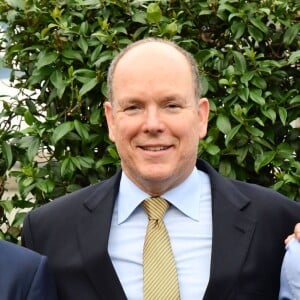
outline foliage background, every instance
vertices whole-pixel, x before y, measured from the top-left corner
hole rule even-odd
[[[300,116],[300,2],[296,0],[209,0],[205,1],[171,0],[151,1],[88,0],[0,0],[0,20],[8,26],[0,38],[1,51],[6,51],[1,64],[12,69],[10,79],[12,86],[18,88],[18,95],[9,99],[6,95],[1,95],[0,130],[0,214],[1,224],[0,237],[17,243],[25,213],[22,209],[31,209],[62,195],[111,176],[119,165],[119,159],[114,146],[108,140],[102,105],[106,98],[106,72],[111,59],[124,47],[133,41],[149,36],[154,36],[173,40],[193,54],[198,61],[204,96],[208,97],[211,105],[210,124],[207,138],[199,143],[199,155],[208,161],[225,176],[256,183],[275,189],[295,200],[300,201],[300,138],[299,128],[293,128],[290,123]],[[16,178],[19,191],[10,199],[2,197],[8,176]],[[11,220],[7,217],[17,207],[17,212]]]

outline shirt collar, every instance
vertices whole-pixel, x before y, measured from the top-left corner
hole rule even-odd
[[[167,199],[170,203],[187,216],[194,220],[199,221],[199,208],[201,199],[210,192],[209,178],[207,174],[199,170],[195,167],[192,172],[184,182],[160,196]],[[124,172],[122,172],[118,197],[117,201],[118,209],[118,224],[120,224],[126,220],[140,204],[142,201],[150,196],[139,188],[130,180]]]

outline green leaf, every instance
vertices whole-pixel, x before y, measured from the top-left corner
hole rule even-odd
[[[57,127],[55,129],[52,136],[53,142],[55,144],[68,133],[72,131],[74,128],[74,123],[70,121],[61,124]]]
[[[49,66],[46,66],[40,69],[36,68],[33,71],[32,75],[28,77],[28,83],[31,85],[40,85],[44,80],[48,80],[49,76],[52,74],[53,70],[53,68]]]
[[[219,171],[223,176],[228,177],[230,175],[231,171],[231,166],[230,162],[223,160],[225,161],[221,161],[219,165]]]
[[[246,72],[245,73],[241,78],[241,82],[245,84],[249,82],[253,77],[255,75],[255,71],[248,71]]]
[[[271,108],[266,108],[268,109],[263,109],[261,110],[264,115],[271,120],[273,124],[275,123],[276,119],[276,112]]]
[[[261,139],[264,135],[264,132],[255,127],[249,126],[247,127],[245,127],[248,132],[255,137],[261,137]]]
[[[147,23],[146,19],[146,15],[145,12],[139,11],[135,13],[134,14],[132,17],[132,21],[135,22],[142,24],[146,24]]]
[[[97,169],[101,168],[102,166],[109,165],[115,163],[115,159],[111,157],[103,157],[103,158],[97,161],[95,167]]]
[[[75,167],[79,169],[80,171],[81,169],[81,165],[79,161],[78,156],[74,157],[70,157],[70,159]]]
[[[43,67],[47,65],[49,65],[56,61],[58,54],[54,52],[47,53],[43,52],[42,51],[38,57],[38,60],[36,64],[37,69],[41,69]]]
[[[30,161],[32,161],[36,155],[39,149],[40,145],[40,138],[37,136],[25,136],[20,139],[18,143],[20,148],[25,149],[27,149],[27,155]]]
[[[238,132],[240,129],[242,125],[240,124],[236,126],[231,129],[226,136],[225,143],[226,147],[228,147],[229,143]]]
[[[69,193],[74,192],[80,189],[81,187],[80,185],[76,184],[71,184],[67,186],[67,192]]]
[[[93,125],[97,125],[99,124],[101,119],[100,116],[100,109],[93,109],[91,114],[90,117],[90,123]]]
[[[255,161],[255,171],[258,173],[260,169],[264,166],[265,166],[271,162],[274,158],[276,153],[275,151],[266,151],[259,155]]]
[[[52,182],[54,181],[42,179],[37,179],[36,186],[39,189],[44,193],[50,193],[54,190],[55,184]]]
[[[246,63],[245,57],[239,52],[237,51],[233,51],[233,55],[235,60],[236,68],[235,68],[239,73],[240,74],[244,74],[247,68]]]
[[[28,177],[24,179],[22,183],[23,186],[26,187],[30,186],[34,181],[35,180],[31,177]]]
[[[102,63],[112,60],[113,54],[111,51],[106,51],[102,52],[94,63],[94,64],[98,69],[102,64]]]
[[[177,33],[178,27],[176,21],[173,22],[169,24],[168,23],[165,29],[166,33],[167,33],[171,36],[175,35]]]
[[[35,119],[32,114],[28,109],[27,112],[26,110],[24,114],[24,118],[25,122],[29,125],[32,125],[34,123]]]
[[[299,30],[300,27],[296,25],[289,27],[286,31],[283,37],[283,43],[285,46],[289,46],[295,39],[298,34]]]
[[[248,26],[248,30],[250,34],[257,42],[261,42],[263,39],[263,35],[261,31],[255,27],[250,25]]]
[[[262,118],[256,117],[254,119],[260,126],[264,127],[264,122],[260,119]]]
[[[82,157],[77,157],[78,159],[79,164],[80,162],[81,167],[86,168],[91,168],[94,163],[94,160],[90,157],[84,157],[80,156]]]
[[[232,39],[236,41],[237,40],[241,37],[243,36],[246,27],[244,22],[242,21],[234,21],[231,26],[230,28],[232,32]]]
[[[220,1],[220,5],[219,6],[218,11],[220,11],[224,10],[229,12],[232,13],[236,11],[236,8],[233,6],[227,3],[234,2],[236,1]]]
[[[206,151],[211,155],[215,155],[219,153],[220,151],[220,150],[219,146],[218,146],[214,144],[208,144],[206,148]]]
[[[28,138],[31,138],[30,147],[28,147],[27,152],[28,159],[31,161],[33,161],[37,154],[40,147],[40,141],[39,137],[35,136],[32,136]]]
[[[6,164],[7,168],[6,166],[7,170],[8,168],[9,170],[12,165],[13,159],[12,149],[10,144],[5,141],[3,141],[2,144],[2,150],[3,154]]]
[[[72,50],[73,49],[66,49],[62,51],[62,56],[68,59],[75,60],[77,60],[83,63],[83,59],[80,53],[80,52]]]
[[[99,56],[101,53],[103,46],[102,44],[101,44],[97,46],[92,53],[90,59],[93,64],[99,57]]]
[[[260,89],[252,89],[254,88],[250,89],[250,91],[249,95],[252,100],[260,105],[264,105],[265,103],[265,99],[261,96],[262,94],[262,90]]]
[[[51,83],[53,84],[57,91],[57,94],[60,99],[63,96],[65,89],[67,85],[67,84],[63,79],[62,72],[57,70],[56,70],[51,74],[50,79]]]
[[[238,89],[238,92],[237,93],[240,98],[245,102],[247,102],[249,97],[249,88],[241,87],[243,88]]]
[[[285,174],[284,176],[284,180],[286,184],[289,183],[298,184],[298,181],[295,176],[293,176],[290,174]]]
[[[113,159],[118,160],[119,158],[118,152],[117,152],[115,147],[113,146],[110,147],[109,146],[107,150],[109,154]]]
[[[126,35],[127,33],[127,31],[125,27],[123,26],[115,26],[114,29],[114,31],[118,33],[122,33]]]
[[[79,92],[79,95],[82,96],[84,95],[91,90],[98,84],[98,79],[96,78],[94,78],[92,79],[83,85]]]
[[[288,60],[289,65],[290,64],[293,64],[297,62],[299,59],[300,61],[300,50],[299,50],[292,52]]]
[[[105,80],[101,85],[101,91],[102,95],[104,95],[107,100],[108,98],[108,90],[107,83]]]
[[[89,26],[88,22],[86,21],[84,22],[82,22],[80,26],[80,33],[82,34],[80,37],[81,40],[83,34],[83,36],[84,36],[88,34]]]
[[[87,141],[89,138],[89,126],[86,124],[84,124],[77,120],[74,120],[74,122],[75,128],[80,137],[85,141]]]
[[[11,225],[15,227],[17,227],[21,226],[24,222],[24,218],[26,217],[27,213],[28,212],[17,212],[17,214],[16,214],[14,219]]]
[[[264,33],[267,34],[268,32],[268,27],[258,18],[250,18],[250,22],[258,29]]]
[[[219,84],[222,85],[229,85],[229,81],[227,79],[223,78],[219,80]]]
[[[71,174],[75,171],[75,167],[71,158],[69,157],[68,157],[62,161],[61,168],[61,176],[63,177],[69,174]]]
[[[0,205],[4,210],[5,212],[10,213],[11,213],[14,208],[13,203],[12,201],[8,200],[0,200]]]
[[[286,159],[293,156],[294,152],[294,148],[290,145],[286,143],[283,143],[279,145],[278,146],[276,150],[277,151],[277,155],[284,159]]]
[[[201,93],[202,96],[206,95],[206,92],[207,94],[209,88],[209,84],[208,80],[206,76],[200,75],[199,78],[200,79]]]
[[[267,88],[267,84],[265,80],[262,77],[254,76],[251,81],[251,83],[260,89],[264,89],[263,90]]]
[[[2,3],[6,3],[4,2],[8,3],[6,4],[12,7],[17,9],[24,10],[25,6],[25,1],[21,0],[6,0]]]
[[[139,39],[140,35],[141,37],[142,35],[148,28],[146,26],[142,26],[138,28],[135,30],[135,31],[132,36],[133,40],[135,40]]]
[[[147,20],[152,23],[159,23],[162,17],[162,12],[158,3],[152,3],[148,5],[147,10]]]
[[[293,104],[300,103],[300,95],[298,95],[296,96],[290,100],[290,104]]]
[[[231,124],[229,119],[226,115],[222,114],[219,114],[216,121],[217,128],[223,133],[226,134],[231,130]]]
[[[201,9],[200,14],[199,12],[199,16],[208,15],[212,15],[212,10],[208,9]]]
[[[242,164],[244,161],[249,151],[249,147],[247,146],[245,147],[243,147],[236,150],[237,156],[237,162],[240,164]]]
[[[286,125],[287,115],[287,110],[283,107],[279,107],[278,110],[279,110],[279,114],[282,125],[284,126]]]
[[[78,43],[78,45],[86,56],[88,49],[88,44],[86,40],[81,36],[80,37]]]

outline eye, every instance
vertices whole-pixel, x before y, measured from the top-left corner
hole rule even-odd
[[[127,106],[125,109],[125,111],[133,111],[138,109],[138,106],[136,105],[129,105],[131,106]]]
[[[174,103],[169,103],[167,106],[170,108],[177,108],[180,106],[178,104]]]
[[[180,109],[181,107],[181,106],[179,103],[175,102],[169,102],[171,103],[167,103],[166,106],[167,109],[172,111],[176,111]]]
[[[130,115],[132,114],[136,114],[137,113],[141,110],[141,106],[136,104],[131,104],[129,105],[124,108],[124,112]]]

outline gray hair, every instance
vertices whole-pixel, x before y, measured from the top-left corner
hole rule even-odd
[[[114,73],[117,65],[121,58],[132,49],[142,44],[154,42],[162,43],[170,46],[179,51],[185,57],[191,68],[192,77],[193,81],[195,97],[198,101],[201,95],[201,88],[200,84],[198,67],[196,61],[192,55],[192,54],[182,48],[173,42],[168,40],[164,40],[159,38],[147,38],[140,40],[130,44],[121,51],[112,61],[109,67],[108,72],[107,78],[108,98],[109,102],[113,102],[113,91],[112,86]]]

